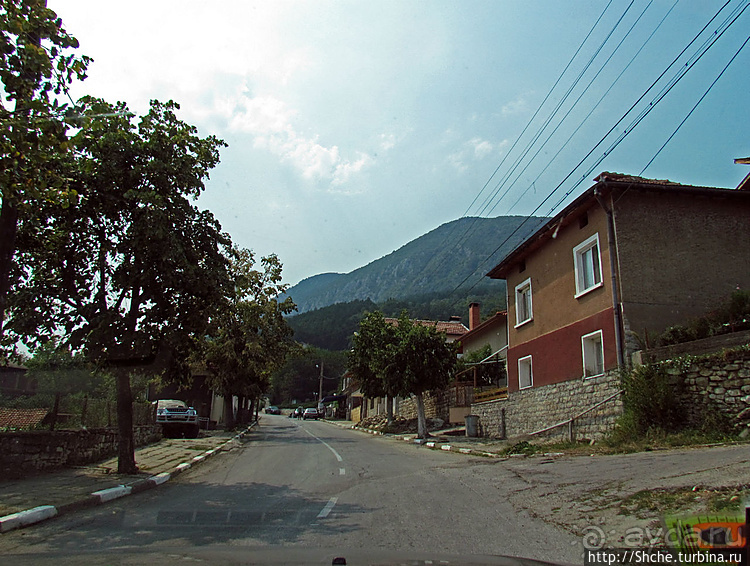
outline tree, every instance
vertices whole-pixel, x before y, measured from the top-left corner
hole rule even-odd
[[[399,345],[396,355],[396,366],[403,376],[404,384],[404,391],[415,396],[418,414],[418,437],[423,439],[428,437],[424,405],[424,393],[431,390],[441,390],[447,387],[455,370],[457,361],[455,345],[446,342],[444,333],[437,332],[436,328],[415,323],[403,313],[398,322]]]
[[[393,421],[393,413],[391,399],[403,391],[404,385],[401,369],[397,364],[396,353],[399,347],[400,338],[397,327],[387,322],[381,312],[376,311],[366,314],[360,322],[359,331],[354,334],[353,345],[349,359],[349,369],[358,380],[362,393],[367,397],[387,397],[387,413],[388,425]]]
[[[63,29],[62,22],[53,11],[46,7],[46,0],[4,0],[0,9],[0,80],[2,84],[0,111],[0,277],[0,341],[3,336],[7,299],[11,284],[11,274],[19,222],[41,202],[54,202],[65,207],[76,195],[67,182],[50,164],[56,154],[68,151],[70,146],[64,118],[67,107],[59,102],[57,97],[66,93],[73,80],[84,80],[89,58],[76,56],[70,52],[78,47],[78,41]]]
[[[40,206],[33,219],[21,223],[15,288],[9,310],[8,329],[23,342],[32,345],[53,336],[63,336],[64,344],[85,352],[86,358],[116,376],[118,425],[120,438],[118,472],[127,474],[137,471],[134,458],[131,373],[137,370],[186,378],[188,356],[203,336],[216,307],[230,293],[231,285],[226,254],[231,242],[210,212],[200,210],[190,202],[202,192],[209,170],[218,164],[221,141],[214,137],[200,138],[195,128],[176,118],[177,103],[152,101],[150,110],[135,126],[132,115],[123,103],[113,106],[99,99],[85,98],[76,111],[86,117],[75,139],[77,153],[56,163],[60,171],[71,178],[80,196],[75,204],[65,209],[50,203]]]
[[[368,313],[361,322],[359,332],[355,335],[353,348],[349,360],[349,369],[359,381],[363,394],[370,397],[403,395],[413,395],[416,401],[418,416],[418,437],[424,438],[428,437],[424,405],[424,392],[444,389],[450,381],[456,366],[456,346],[446,343],[444,333],[440,333],[433,327],[422,325],[411,320],[403,310],[396,324],[387,323],[381,313]]]
[[[225,427],[232,428],[234,424],[233,396],[252,399],[255,406],[261,394],[269,389],[269,375],[283,363],[292,346],[292,331],[283,316],[294,311],[295,305],[290,297],[279,303],[277,297],[286,290],[287,286],[281,283],[282,265],[275,255],[262,258],[260,264],[261,269],[254,269],[254,257],[251,251],[236,249],[232,253],[230,272],[234,285],[234,294],[222,303],[222,307],[212,322],[212,328],[207,336],[200,356],[211,373],[210,386],[222,394],[225,404]]]

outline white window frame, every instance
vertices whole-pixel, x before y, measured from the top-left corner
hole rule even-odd
[[[600,376],[605,373],[605,368],[604,347],[603,334],[602,330],[597,330],[581,337],[582,358],[583,370],[583,377],[586,379]],[[600,371],[588,375],[587,362],[587,343],[591,343],[593,338],[597,337],[601,366],[600,365]]]
[[[525,389],[533,387],[533,363],[532,356],[530,355],[518,359],[518,378],[519,390]],[[528,378],[529,383],[527,385],[523,385],[521,380],[522,374],[522,364],[525,365],[528,364]]]
[[[599,242],[599,234],[597,233],[584,241],[573,249],[575,277],[576,291],[575,298],[578,298],[594,290],[603,286],[601,252],[601,248]],[[596,247],[597,255],[597,265],[595,266],[594,277],[598,277],[598,282],[585,288],[584,278],[585,274],[584,254]]]
[[[515,287],[514,298],[515,296],[515,306],[516,322],[515,329],[533,320],[533,310],[532,289],[531,278],[530,277]],[[521,311],[519,308],[519,292],[524,290],[528,287],[528,315],[525,319],[521,320],[520,315]]]

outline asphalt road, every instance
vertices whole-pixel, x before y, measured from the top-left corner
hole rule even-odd
[[[253,555],[258,562],[294,563],[299,556],[310,558],[310,563],[340,555],[414,557],[430,559],[442,556],[507,555],[560,563],[581,563],[579,539],[523,511],[517,512],[506,495],[524,487],[518,475],[492,461],[418,447],[314,421],[298,421],[282,416],[268,416],[242,446],[207,462],[159,488],[100,507],[56,519],[34,527],[5,534],[0,539],[0,554],[12,563],[37,563],[144,564],[150,551],[161,553],[161,564],[169,557],[183,564],[186,551],[206,552],[245,549],[243,564]]]

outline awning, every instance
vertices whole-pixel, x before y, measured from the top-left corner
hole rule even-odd
[[[322,403],[342,402],[346,400],[347,396],[345,395],[331,395],[327,396],[322,399]]]

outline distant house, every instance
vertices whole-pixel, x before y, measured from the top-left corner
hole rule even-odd
[[[436,321],[413,319],[413,323],[428,327],[434,327],[437,331],[446,334],[446,343],[452,343],[460,339],[469,330],[461,321],[461,316],[452,316],[449,321]],[[398,326],[398,318],[384,318],[387,323]]]
[[[628,364],[632,352],[642,349],[645,342],[671,325],[683,323],[711,309],[738,288],[750,289],[750,191],[692,186],[613,173],[602,173],[593,185],[500,262],[487,276],[506,280],[508,299],[508,377],[509,401],[503,408],[505,420],[497,429],[509,434],[528,433],[551,425],[602,401],[620,388],[615,370]]]
[[[28,377],[26,367],[12,363],[8,363],[4,365],[0,365],[0,394],[11,397],[26,395],[35,395],[37,388],[37,382],[35,378]]]
[[[482,322],[480,318],[480,304],[472,303],[469,308],[469,331],[460,336],[461,349],[462,353],[466,354],[489,346],[492,354],[505,359],[508,344],[507,327],[507,311],[497,312]]]

